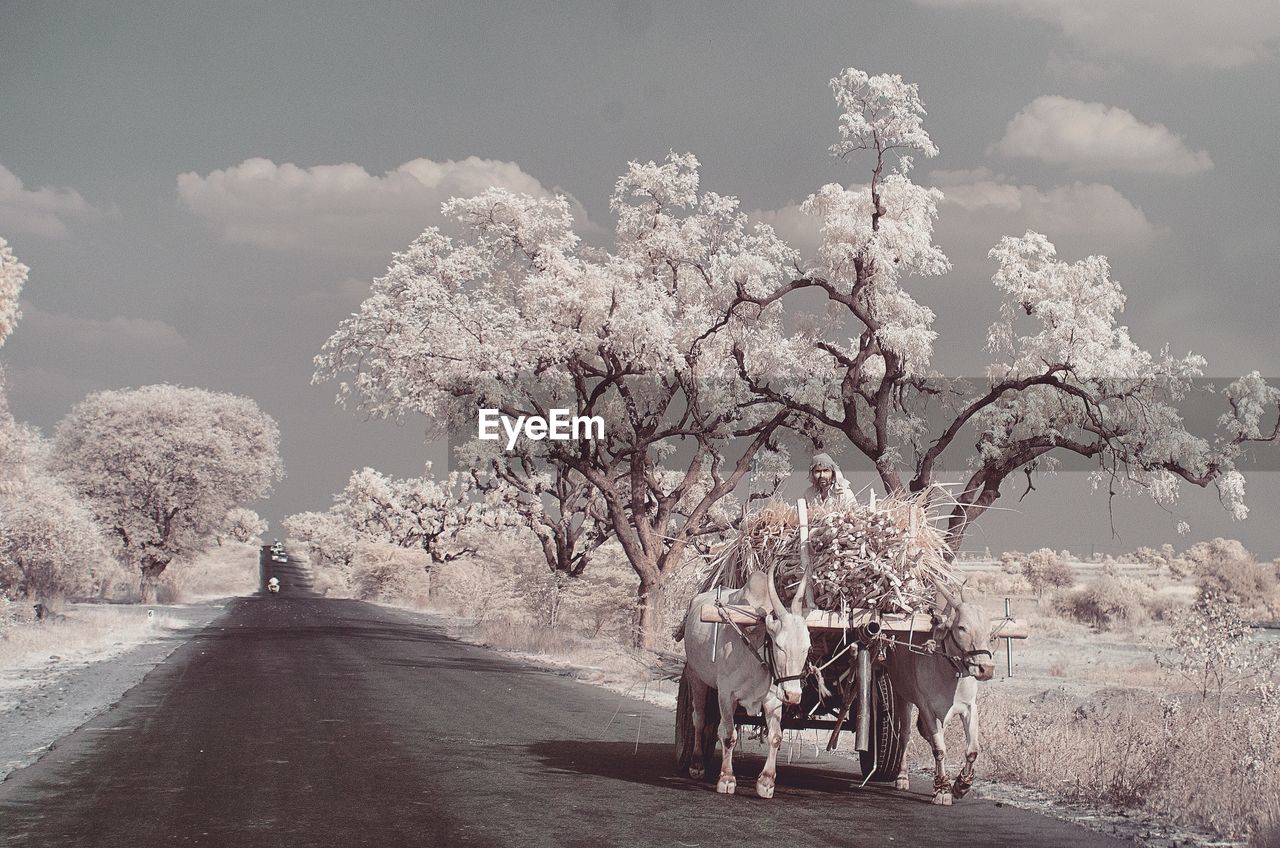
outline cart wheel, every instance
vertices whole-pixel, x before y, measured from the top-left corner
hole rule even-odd
[[[690,686],[688,682],[688,671],[681,676],[677,695],[675,743],[677,774],[687,777],[689,768],[693,761],[694,737]],[[715,761],[719,709],[717,691],[710,688],[707,693],[707,705],[704,713],[705,719],[703,734],[703,756],[704,774],[713,775],[717,773],[712,771]]]
[[[870,774],[870,780],[877,782],[893,782],[898,775],[909,739],[899,738],[894,707],[893,687],[888,674],[881,670],[873,676],[873,706],[871,731],[873,751],[859,752],[860,766],[864,776]]]

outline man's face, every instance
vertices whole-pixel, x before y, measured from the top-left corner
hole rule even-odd
[[[819,467],[811,470],[811,479],[816,488],[824,492],[831,487],[834,481],[834,473],[832,469],[825,467]]]

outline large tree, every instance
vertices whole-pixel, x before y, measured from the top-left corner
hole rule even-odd
[[[1051,468],[1058,455],[1078,455],[1096,463],[1098,478],[1112,492],[1140,490],[1166,506],[1175,502],[1180,482],[1217,486],[1222,502],[1237,517],[1244,518],[1244,481],[1234,463],[1249,442],[1274,440],[1280,431],[1279,394],[1255,372],[1228,386],[1219,435],[1213,439],[1187,431],[1176,407],[1204,370],[1202,357],[1141,350],[1117,318],[1126,301],[1105,257],[1093,256],[1071,263],[1058,259],[1053,245],[1039,233],[1004,238],[989,252],[996,265],[993,281],[1004,302],[988,336],[994,359],[982,384],[955,382],[932,370],[934,313],[909,293],[911,279],[946,273],[950,264],[931,237],[941,191],[914,185],[909,176],[912,153],[932,157],[938,150],[923,127],[924,110],[916,88],[895,75],[872,76],[849,68],[830,82],[841,112],[833,155],[867,163],[870,181],[849,188],[832,183],[809,197],[803,208],[817,219],[822,238],[816,260],[767,294],[742,287],[729,314],[740,321],[785,308],[788,322],[760,325],[775,335],[734,351],[743,375],[760,398],[790,411],[809,427],[834,431],[872,464],[885,491],[896,494],[936,491],[944,458],[966,471],[954,492],[947,526],[953,550],[969,528],[998,499],[1009,476],[1025,472],[1029,491],[1033,473]],[[814,315],[804,292],[819,294],[820,310]]]
[[[29,269],[14,256],[6,240],[0,236],[0,346],[12,332],[16,322],[21,316],[19,309],[19,298],[22,288],[28,277]]]
[[[152,600],[157,579],[174,558],[192,556],[211,545],[230,509],[269,495],[273,483],[283,476],[277,424],[250,399],[229,394],[169,385],[156,385],[130,390],[97,392],[76,405],[55,429],[52,462],[56,472],[90,503],[96,516],[114,542],[121,561],[139,572],[144,599]]]
[[[721,319],[741,286],[754,290],[778,283],[794,255],[767,226],[751,227],[732,198],[700,191],[697,159],[673,154],[665,163],[633,163],[619,180],[611,204],[618,217],[614,251],[580,249],[565,199],[544,200],[493,189],[473,198],[451,200],[444,209],[464,233],[456,241],[434,228],[426,231],[376,280],[359,313],[341,325],[318,359],[318,379],[354,374],[339,396],[375,414],[393,416],[420,411],[435,421],[437,433],[475,434],[479,408],[494,408],[509,416],[549,416],[554,408],[603,419],[604,438],[571,442],[539,441],[535,459],[570,469],[596,489],[612,530],[640,579],[637,639],[647,645],[655,636],[664,578],[680,564],[691,541],[723,526],[715,510],[743,480],[788,413],[755,403],[728,356],[735,333],[743,330]],[[506,468],[522,476],[525,458],[513,455]]]

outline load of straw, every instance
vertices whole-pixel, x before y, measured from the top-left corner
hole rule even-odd
[[[828,509],[817,506],[810,511],[808,551],[811,571],[808,593],[817,608],[836,611],[862,607],[886,614],[922,612],[933,605],[940,585],[954,592],[960,585],[952,570],[940,514],[931,514],[925,496],[898,497]],[[790,602],[802,580],[799,523],[795,505],[772,500],[764,509],[745,520],[738,536],[721,549],[713,561],[707,585],[742,586],[751,572],[777,567],[777,591],[784,602]]]

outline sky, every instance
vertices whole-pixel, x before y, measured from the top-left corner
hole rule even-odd
[[[659,160],[672,150],[700,158],[703,188],[732,195],[804,250],[815,240],[797,205],[824,184],[866,182],[865,168],[831,159],[837,112],[827,81],[847,66],[917,82],[939,157],[918,163],[913,178],[944,190],[936,236],[954,269],[910,288],[938,313],[938,368],[955,375],[982,373],[986,332],[998,308],[987,252],[1000,236],[1035,229],[1049,236],[1065,260],[1105,253],[1129,298],[1123,319],[1140,345],[1206,355],[1210,376],[1280,375],[1275,323],[1280,313],[1280,170],[1274,161],[1280,121],[1280,5],[1271,0],[905,0],[901,2],[761,3],[558,2],[437,4],[401,2],[83,2],[0,0],[0,233],[32,271],[23,294],[23,318],[1,353],[14,415],[47,430],[90,391],[168,382],[248,395],[279,422],[287,477],[258,509],[274,525],[293,511],[325,508],[352,470],[367,465],[404,477],[446,457],[444,446],[424,444],[422,421],[372,422],[334,405],[335,386],[312,386],[312,358],[398,250],[440,219],[440,201],[496,185],[533,194],[569,194],[585,240],[608,245],[612,185],[629,160]],[[1187,492],[1173,517],[1142,501],[1107,504],[1075,472],[1042,481],[1026,500],[1007,496],[966,543],[978,547],[1124,551],[1143,545],[1232,535],[1268,559],[1280,555],[1280,463],[1273,452],[1249,475],[1251,518],[1234,524],[1209,492]],[[1189,518],[1192,534],[1179,540],[1171,528],[1178,517]]]

